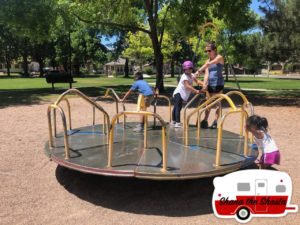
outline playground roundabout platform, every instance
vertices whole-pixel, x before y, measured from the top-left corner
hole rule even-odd
[[[90,126],[75,128],[71,128],[71,117],[69,105],[69,129],[67,129],[67,120],[64,111],[59,105],[61,100],[66,100],[63,93],[57,102],[48,107],[49,141],[45,145],[45,152],[51,160],[64,167],[86,173],[109,176],[132,177],[145,179],[166,180],[191,179],[214,176],[228,173],[248,166],[254,163],[258,155],[258,151],[252,148],[252,140],[248,137],[247,132],[235,133],[224,130],[221,125],[216,129],[202,129],[195,125],[187,125],[183,128],[173,128],[158,116],[159,123],[146,119],[144,132],[133,132],[137,122],[125,122],[126,111],[119,113],[110,122],[109,115],[104,113],[104,124],[94,124]],[[94,99],[92,100],[74,88],[66,92],[72,92],[83,98],[101,111],[105,112],[103,108],[99,107]],[[60,111],[64,130],[56,133],[56,110]],[[203,111],[222,100],[216,96],[216,101],[212,100],[199,108]],[[129,113],[150,117],[156,113],[138,111]],[[184,123],[188,122],[189,115],[184,115]],[[244,109],[241,115],[248,116]],[[119,122],[119,117],[123,118],[123,122]],[[238,108],[230,111],[237,112]],[[228,97],[221,95],[223,99]],[[241,117],[243,123],[245,118]],[[54,119],[50,116],[54,114]],[[197,112],[199,117],[199,109]]]

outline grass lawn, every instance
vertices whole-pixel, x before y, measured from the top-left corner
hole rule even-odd
[[[3,107],[11,105],[28,104],[34,104],[43,101],[53,101],[64,91],[69,87],[69,83],[55,84],[55,90],[52,90],[51,84],[46,83],[45,78],[0,78],[0,107]],[[300,80],[272,78],[248,77],[238,77],[239,84],[246,95],[259,96],[265,96],[299,98],[300,96]],[[73,84],[73,87],[78,88],[86,94],[90,96],[98,96],[103,94],[105,88],[112,87],[122,96],[128,89],[133,82],[133,78],[125,78],[117,77],[119,78],[96,77],[86,77],[84,78],[74,78],[74,80],[78,82]],[[171,94],[177,84],[177,77],[173,78],[165,78],[164,82],[169,95]],[[234,78],[230,77],[230,81],[225,83],[225,88],[230,89],[237,88]],[[155,78],[144,79],[152,85],[150,86],[155,86]],[[264,89],[271,90],[273,91],[247,90],[250,89]]]
[[[243,88],[248,89],[258,89],[277,90],[300,90],[300,80],[293,79],[277,78],[265,78],[241,77],[237,77],[238,81],[242,90]],[[237,88],[234,78],[230,78],[230,82],[226,82],[226,86],[228,87],[232,87]]]
[[[279,90],[300,90],[300,80],[290,79],[268,78],[238,77],[238,81],[242,89],[256,89]],[[51,84],[46,83],[45,78],[9,78],[5,79],[0,79],[0,91],[8,90],[7,91],[35,89],[51,89]],[[130,86],[133,82],[132,78],[121,78],[94,77],[90,78],[86,77],[87,78],[74,78],[74,80],[78,82],[72,85],[77,88],[96,87],[119,86],[119,85],[126,86]],[[165,78],[164,81],[167,87],[168,85],[177,86],[177,78]],[[231,77],[229,81],[225,83],[225,86],[231,88],[235,88],[237,87],[234,79]],[[67,88],[69,84],[59,84],[55,84],[55,88]],[[153,85],[155,84],[155,78],[147,78],[146,81]]]

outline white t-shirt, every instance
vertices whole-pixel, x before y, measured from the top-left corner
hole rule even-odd
[[[269,153],[274,152],[279,150],[275,142],[271,137],[271,136],[266,133],[262,131],[264,135],[265,136],[261,139],[259,139],[254,136],[254,140],[257,145],[263,152],[264,153]]]
[[[189,76],[184,73],[181,77],[181,78],[178,85],[174,91],[173,96],[173,98],[175,94],[180,93],[181,97],[184,101],[187,101],[190,95],[191,91],[192,90],[187,89],[184,84],[184,82],[186,79],[191,86],[193,84],[194,76],[192,74]]]

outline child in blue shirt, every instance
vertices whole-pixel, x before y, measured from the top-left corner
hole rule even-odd
[[[123,99],[119,100],[122,102],[126,100],[126,98],[130,95],[132,91],[138,90],[140,94],[141,94],[144,96],[145,106],[142,110],[146,111],[147,107],[149,107],[154,99],[154,92],[153,90],[146,81],[143,80],[143,74],[140,72],[136,72],[134,76],[134,79],[135,81],[131,87],[127,92],[123,98]],[[141,120],[140,124],[137,125],[136,129],[134,129],[134,131],[139,132],[143,131],[144,121],[144,116],[141,116]]]

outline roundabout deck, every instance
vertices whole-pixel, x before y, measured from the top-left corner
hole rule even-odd
[[[59,96],[56,102],[48,106],[49,141],[45,146],[45,150],[49,157],[59,165],[86,173],[111,176],[123,176],[150,179],[164,180],[177,179],[189,179],[214,176],[231,172],[252,164],[258,156],[258,151],[251,148],[252,138],[248,138],[248,133],[245,129],[244,123],[248,117],[247,106],[253,114],[253,107],[241,92],[233,91],[223,94],[218,94],[203,101],[199,101],[198,106],[187,113],[187,108],[198,96],[194,96],[184,109],[183,118],[183,129],[177,129],[170,127],[166,121],[171,121],[171,103],[168,97],[159,95],[155,96],[154,112],[145,111],[144,104],[144,97],[140,94],[136,111],[127,111],[125,106],[113,89],[107,89],[104,96],[91,98],[76,89],[70,89]],[[93,125],[84,127],[72,128],[71,107],[67,97],[70,93],[77,95],[93,108]],[[225,113],[221,112],[221,117],[218,122],[218,129],[200,129],[201,115],[207,110],[221,103],[223,101],[228,102],[229,108]],[[227,131],[223,128],[225,120],[233,114],[241,116],[233,122],[240,124],[239,134]],[[144,117],[144,133],[134,133],[135,122],[126,122],[127,116]],[[113,99],[116,104],[116,114],[111,115],[97,102],[105,98]],[[159,99],[167,101],[169,115],[169,119],[165,120],[155,111]],[[56,117],[57,110],[60,114],[63,131],[57,134]],[[240,96],[243,101],[242,107],[237,107],[230,97],[232,95]],[[95,124],[95,109],[102,116],[103,123]],[[197,117],[197,126],[190,125],[192,116]],[[62,106],[62,101],[66,102],[67,114]],[[119,102],[123,107],[123,111],[119,112]],[[154,119],[151,123],[150,117]]]
[[[61,132],[53,139],[55,147],[49,148],[48,142],[45,146],[45,151],[50,158],[59,165],[86,173],[111,176],[122,176],[149,179],[167,180],[174,179],[188,179],[214,176],[231,172],[250,165],[257,157],[258,151],[252,149],[248,143],[248,155],[244,157],[244,137],[228,131],[223,131],[220,162],[218,166],[215,165],[217,142],[217,130],[209,129],[201,129],[201,137],[197,140],[197,127],[193,126],[189,126],[189,145],[184,145],[184,134],[183,129],[177,129],[167,126],[167,170],[162,173],[162,150],[161,127],[156,125],[155,129],[149,122],[148,131],[148,146],[144,149],[144,133],[136,133],[132,131],[137,123],[126,123],[126,128],[124,131],[122,123],[116,124],[114,131],[112,166],[108,168],[108,156],[109,146],[107,143],[107,136],[103,132],[102,125],[91,126],[73,129],[68,131],[68,135],[70,154],[69,159],[65,159],[64,136]]]

